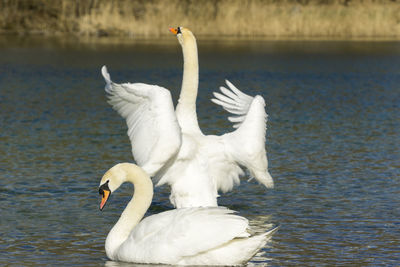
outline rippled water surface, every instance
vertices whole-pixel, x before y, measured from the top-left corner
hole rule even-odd
[[[201,127],[207,134],[220,134],[231,130],[226,113],[209,101],[213,92],[227,79],[251,95],[260,94],[266,99],[268,115],[267,147],[271,172],[277,187],[270,191],[245,178],[233,192],[220,196],[220,204],[237,210],[259,229],[265,229],[279,223],[281,227],[262,254],[254,258],[250,265],[264,266],[311,265],[400,265],[400,44],[393,42],[262,42],[236,41],[216,42],[199,41],[200,85],[197,107]],[[171,90],[175,101],[179,93],[182,72],[182,58],[180,48],[176,40],[166,43],[98,44],[81,44],[73,41],[1,39],[0,44],[0,227],[0,265],[45,265],[116,266],[107,260],[104,250],[105,237],[130,197],[132,187],[127,185],[114,195],[111,202],[103,212],[98,211],[99,198],[97,187],[103,172],[118,162],[133,161],[124,120],[107,104],[100,69],[105,63],[115,81],[137,81],[161,85]],[[157,188],[150,214],[170,209],[168,187]]]

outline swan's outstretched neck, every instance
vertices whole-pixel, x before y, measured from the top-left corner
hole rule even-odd
[[[153,185],[149,176],[139,167],[130,163],[121,163],[113,167],[108,171],[107,171],[102,180],[106,181],[109,180],[110,188],[114,184],[115,189],[110,189],[114,191],[124,182],[131,182],[134,186],[134,195],[121,215],[118,221],[108,234],[105,245],[105,249],[108,257],[113,260],[117,260],[115,253],[123,242],[127,239],[132,230],[140,221],[151,204],[153,193]]]
[[[182,44],[183,57],[184,61],[183,76],[181,91],[179,99],[179,103],[187,105],[195,105],[197,96],[198,88],[199,69],[198,62],[198,57],[196,39],[192,34],[191,38],[187,37],[184,44]]]
[[[182,29],[182,36],[178,39],[182,47],[184,63],[183,72],[183,77],[181,91],[176,110],[177,118],[180,126],[184,132],[191,129],[199,130],[196,111],[196,101],[198,90],[199,71],[197,47],[196,40],[193,34],[187,29]]]

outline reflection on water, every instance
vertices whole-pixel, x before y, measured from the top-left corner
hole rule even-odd
[[[400,122],[400,43],[332,42],[235,42],[223,43],[201,42],[199,46],[200,64],[200,86],[198,102],[198,114],[202,128],[206,134],[221,134],[232,128],[225,113],[208,100],[226,78],[250,94],[262,94],[266,99],[269,117],[267,140],[270,171],[276,182],[275,190],[265,190],[254,182],[245,181],[232,192],[222,195],[219,202],[246,217],[258,232],[279,224],[280,228],[271,241],[249,264],[254,266],[317,265],[397,265],[400,260],[400,180],[399,130]],[[63,43],[49,40],[0,41],[0,172],[0,200],[2,209],[0,241],[0,265],[109,265],[104,250],[105,237],[131,196],[132,187],[124,186],[105,211],[99,212],[97,187],[102,174],[115,163],[132,160],[124,121],[106,103],[100,69],[106,63],[115,81],[138,81],[161,85],[170,89],[175,101],[180,89],[182,62],[179,45],[175,41],[155,44],[77,44],[72,41]],[[157,188],[149,214],[158,213],[170,208],[168,187]]]
[[[144,264],[128,263],[122,262],[106,261],[104,265],[106,267],[147,267],[145,266],[149,267],[153,266],[161,267],[165,267],[170,266],[172,265],[166,265],[156,264],[158,265],[152,264]]]

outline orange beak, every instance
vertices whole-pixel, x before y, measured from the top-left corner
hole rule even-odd
[[[103,190],[102,199],[100,205],[100,211],[102,211],[111,193],[109,190]]]
[[[174,35],[178,34],[178,29],[174,28],[169,28],[169,31],[174,34],[176,34]]]

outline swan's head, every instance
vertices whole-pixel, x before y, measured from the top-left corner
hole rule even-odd
[[[99,188],[99,194],[102,195],[102,199],[100,205],[100,210],[102,210],[111,194],[113,192],[118,189],[121,185],[122,183],[126,181],[126,173],[123,169],[121,164],[117,164],[105,173],[101,180]]]
[[[180,26],[181,27],[173,28],[169,28],[169,31],[176,35],[179,42],[182,46],[186,43],[187,43],[191,40],[195,40],[195,38],[192,32],[188,29]]]

